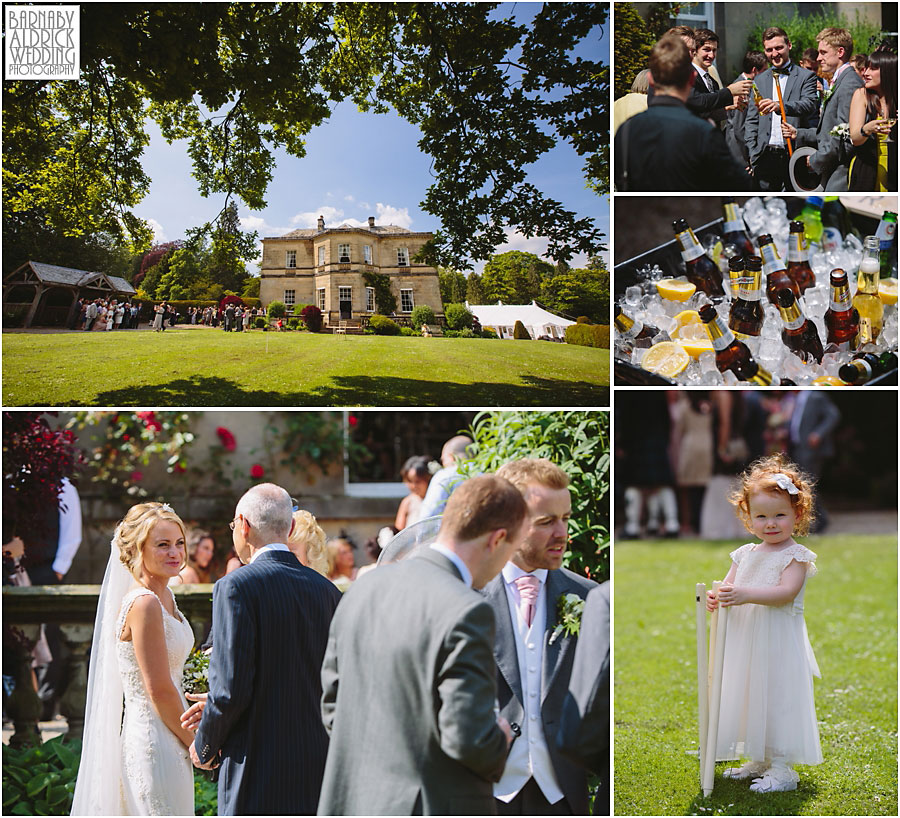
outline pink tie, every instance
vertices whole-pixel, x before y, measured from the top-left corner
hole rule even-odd
[[[532,575],[524,575],[515,580],[516,585],[519,591],[520,599],[519,609],[528,627],[531,626],[534,616],[536,602],[540,587],[540,580],[536,577]]]

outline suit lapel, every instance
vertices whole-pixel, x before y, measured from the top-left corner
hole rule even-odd
[[[510,614],[506,589],[502,573],[496,579],[489,584],[485,590],[487,596],[490,600],[495,612],[496,632],[494,653],[497,666],[519,703],[524,707],[516,646],[516,639]]]
[[[563,633],[550,645],[550,639],[556,627],[558,618],[557,613],[558,599],[565,591],[564,575],[558,570],[549,570],[547,575],[546,588],[546,626],[544,634],[542,678],[542,691],[541,702],[545,700],[554,682],[563,657],[571,640]]]

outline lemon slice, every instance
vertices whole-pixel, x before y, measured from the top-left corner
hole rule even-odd
[[[666,299],[682,302],[687,301],[693,295],[696,290],[696,286],[692,283],[675,279],[663,279],[656,282],[657,289],[660,296]]]
[[[838,377],[830,375],[823,375],[825,376],[820,376],[814,379],[812,383],[816,385],[835,386],[846,386],[846,383]]]
[[[884,304],[896,304],[898,299],[898,279],[894,278],[885,278],[880,281],[879,286],[878,293]]]
[[[641,367],[653,373],[668,377],[674,377],[687,367],[691,359],[689,355],[679,344],[669,341],[665,341],[657,344],[646,351],[641,360]]]
[[[680,346],[693,358],[699,358],[703,352],[714,352],[714,347],[708,337],[705,339],[678,339],[676,343]]]
[[[682,330],[691,325],[696,325],[703,326],[697,310],[683,310],[675,315],[673,319],[675,323],[674,328],[669,332],[673,339],[680,337]]]

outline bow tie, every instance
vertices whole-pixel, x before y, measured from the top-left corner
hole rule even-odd
[[[780,75],[785,76],[789,75],[790,71],[790,64],[780,69],[772,68],[772,73]]]

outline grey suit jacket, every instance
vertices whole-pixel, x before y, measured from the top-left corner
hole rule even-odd
[[[345,594],[332,623],[322,674],[322,719],[331,737],[318,813],[328,815],[495,814],[492,783],[501,777],[507,755],[506,739],[493,714],[497,691],[493,667],[494,615],[482,596],[465,585],[451,560],[428,547],[404,561],[377,568],[360,578]]]
[[[847,146],[841,138],[833,136],[829,133],[837,124],[849,122],[849,114],[852,96],[856,90],[864,85],[863,81],[851,66],[842,71],[824,105],[821,118],[816,128],[798,128],[797,145],[816,147],[816,153],[809,158],[810,167],[821,176],[826,191],[844,191],[848,190],[849,164],[852,156]]]
[[[780,82],[787,122],[798,129],[804,127],[815,114],[818,107],[818,97],[815,74],[791,62],[787,79],[782,78]],[[756,165],[771,136],[772,115],[761,116],[751,94],[747,109],[744,127],[744,136],[752,167]],[[754,82],[764,98],[777,100],[777,93],[774,87],[772,68],[758,74]]]
[[[564,633],[550,646],[549,639],[557,624],[557,608],[559,596],[573,592],[584,599],[597,584],[566,569],[548,570],[546,585],[546,627],[543,644],[541,715],[544,733],[557,781],[575,815],[585,815],[588,810],[587,780],[585,770],[562,757],[555,740],[569,686],[577,639]],[[494,610],[497,624],[497,634],[494,653],[497,668],[498,698],[501,714],[511,723],[522,723],[524,714],[522,688],[516,648],[515,634],[502,575],[498,576],[485,587],[484,592]]]

